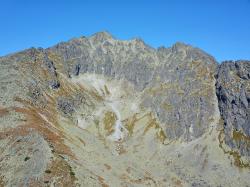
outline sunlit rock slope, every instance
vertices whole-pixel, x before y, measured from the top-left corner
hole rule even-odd
[[[0,186],[162,186],[250,186],[249,178],[250,172],[250,108],[250,96],[249,83],[250,75],[250,61],[228,62],[218,64],[212,56],[197,48],[179,42],[168,48],[163,47],[156,49],[152,48],[139,39],[124,41],[115,39],[108,32],[102,32],[89,37],[83,37],[60,43],[48,49],[32,48],[0,58]]]

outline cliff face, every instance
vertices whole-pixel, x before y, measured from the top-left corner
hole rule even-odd
[[[27,186],[45,186],[49,185],[62,186],[138,186],[142,185],[157,186],[236,186],[239,178],[242,185],[249,185],[247,178],[249,174],[249,139],[250,135],[249,106],[250,97],[249,93],[250,61],[226,62],[218,65],[214,58],[203,51],[186,44],[178,43],[169,48],[152,48],[139,39],[124,41],[116,40],[108,33],[102,32],[87,38],[83,37],[60,43],[48,49],[34,48],[0,58],[0,172],[0,186],[22,185]],[[239,172],[239,167],[245,171]],[[204,175],[199,175],[202,171]]]
[[[241,155],[250,156],[250,93],[250,61],[238,61],[234,62],[229,60],[228,62],[224,62],[218,67],[216,89],[217,95],[219,102],[219,107],[221,115],[224,121],[225,143],[234,150],[239,151]]]
[[[152,110],[163,125],[164,131],[170,139],[177,139],[181,137],[186,140],[199,137],[204,133],[212,119],[214,108],[211,101],[215,93],[214,84],[214,75],[216,64],[215,59],[199,49],[181,43],[177,43],[170,48],[160,48],[156,50],[146,45],[143,41],[136,39],[129,41],[121,41],[115,40],[112,36],[107,33],[99,33],[89,38],[74,39],[69,42],[59,44],[48,50],[50,50],[63,57],[64,63],[68,65],[66,70],[69,77],[76,76],[80,74],[89,73],[101,74],[105,76],[120,80],[126,80],[131,83],[136,91],[143,92],[142,101],[142,105]]]

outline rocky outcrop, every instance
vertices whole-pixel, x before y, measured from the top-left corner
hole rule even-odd
[[[223,63],[218,67],[216,87],[216,91],[219,103],[219,107],[224,123],[225,143],[235,150],[239,151],[241,155],[250,156],[250,61],[228,61]]]
[[[214,75],[217,63],[215,59],[200,49],[181,43],[177,43],[169,48],[162,47],[158,49],[154,49],[145,44],[141,39],[135,39],[128,41],[122,41],[114,39],[109,33],[102,32],[94,35],[89,38],[84,37],[61,43],[47,50],[49,50],[63,57],[69,77],[76,76],[80,74],[89,73],[101,74],[105,76],[120,80],[126,80],[133,84],[136,91],[144,93],[142,106],[152,110],[163,125],[164,130],[168,138],[175,139],[182,138],[189,141],[200,136],[206,131],[214,113],[213,98],[215,94],[214,83]]]
[[[155,49],[147,45],[140,38],[126,41],[117,40],[105,31],[89,37],[75,38],[67,42],[62,42],[48,49],[32,48],[0,58],[0,186],[146,186],[250,186],[249,182],[250,134],[249,102],[250,98],[250,61],[225,62],[219,65],[214,58],[202,50],[179,42],[168,48],[162,47]],[[220,129],[219,121],[223,121],[223,128]],[[244,168],[240,171],[234,165]]]

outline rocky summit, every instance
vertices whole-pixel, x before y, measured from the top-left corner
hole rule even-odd
[[[140,39],[134,39],[126,41],[117,40],[107,32],[101,32],[89,37],[75,38],[67,42],[62,42],[49,48],[32,48],[0,58],[0,186],[99,186],[103,187],[122,186],[153,186],[166,187],[203,186],[208,187],[234,186],[250,187],[250,61],[228,61],[219,63],[210,55],[200,49],[179,42],[168,48],[162,47],[156,49],[149,46]]]

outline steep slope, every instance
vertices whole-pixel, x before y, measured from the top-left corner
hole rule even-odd
[[[216,63],[214,59],[203,51],[181,43],[176,43],[172,48],[161,48],[156,50],[146,45],[143,41],[136,39],[129,41],[123,41],[115,40],[110,34],[105,33],[98,33],[89,38],[74,39],[66,43],[61,43],[50,49],[57,54],[63,57],[69,77],[83,73],[88,73],[101,74],[105,76],[120,80],[126,80],[133,85],[135,90],[140,92],[144,92],[142,99],[143,101],[142,105],[152,110],[163,124],[164,131],[170,139],[176,139],[180,137],[186,140],[190,140],[194,137],[198,137],[202,135],[208,127],[209,120],[211,120],[213,113],[213,107],[209,100],[213,94],[214,80],[213,75],[216,67]]]
[[[237,164],[242,167],[250,167],[249,161],[250,151],[250,61],[227,61],[229,62],[224,62],[219,66],[217,76],[217,81],[216,85],[220,111],[224,122],[224,138],[220,141],[224,141],[228,146],[234,150],[225,152],[234,155]],[[248,160],[248,162],[244,162],[244,160]],[[247,156],[243,158],[240,156]]]
[[[48,49],[34,48],[0,58],[0,169],[0,186],[189,186],[248,186],[249,169],[248,165],[249,151],[248,143],[249,111],[248,96],[249,62],[225,63],[218,66],[214,58],[197,48],[179,42],[169,48],[152,48],[139,39],[124,41],[114,39],[109,33],[101,32],[87,38],[83,37],[60,43]],[[229,102],[232,94],[239,112],[231,112],[236,110]],[[233,86],[241,87],[244,91],[235,92]],[[224,84],[230,81],[229,88]],[[235,123],[233,115],[238,117]],[[223,119],[226,125],[222,125]]]

